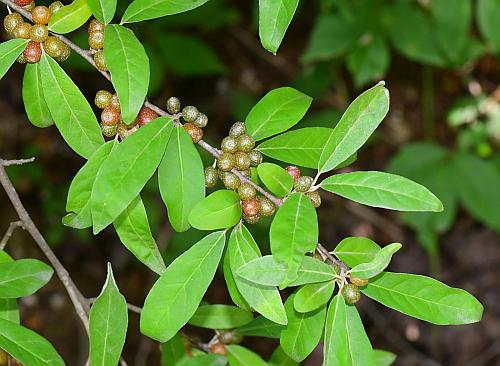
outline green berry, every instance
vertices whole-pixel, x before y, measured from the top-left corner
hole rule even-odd
[[[232,125],[229,131],[229,136],[234,137],[238,137],[246,133],[246,128],[244,122],[236,122],[236,123]]]
[[[237,190],[239,187],[241,183],[240,179],[233,173],[231,172],[221,172],[223,173],[223,177],[221,179],[224,185],[227,189],[233,190]]]
[[[223,152],[231,153],[235,153],[237,150],[237,143],[235,138],[231,137],[228,136],[223,139],[221,143],[221,148]]]
[[[249,200],[254,199],[256,195],[256,191],[254,187],[251,184],[247,183],[243,183],[239,186],[238,191],[238,193],[241,200]]]
[[[237,138],[237,142],[238,150],[244,152],[250,152],[255,146],[255,140],[250,136],[246,134],[238,136]]]
[[[342,291],[342,295],[344,298],[347,304],[351,305],[356,303],[359,301],[360,297],[360,291],[359,289],[356,285],[352,284],[348,284],[343,287]]]
[[[351,276],[350,278],[350,282],[354,285],[358,287],[365,287],[369,282],[369,280],[367,279],[363,279]]]
[[[174,97],[170,97],[167,101],[166,105],[167,109],[167,111],[171,114],[175,114],[179,113],[181,106],[180,100],[178,98]]]
[[[320,207],[322,200],[321,202],[321,197],[318,191],[313,191],[315,192],[307,192],[306,194],[310,199],[313,204],[314,207],[316,208]]]
[[[217,167],[221,170],[227,172],[233,169],[235,165],[235,158],[233,154],[223,152],[217,160]]]
[[[57,61],[62,62],[66,61],[70,56],[71,55],[71,51],[70,47],[65,44],[63,44],[63,49],[61,55],[57,58],[56,59]]]
[[[64,48],[64,45],[62,41],[58,38],[54,36],[49,36],[43,44],[44,50],[48,55],[54,58],[57,58],[61,56]]]
[[[296,182],[295,180],[294,186],[295,190],[299,192],[307,192],[310,188],[312,184],[313,180],[313,178],[309,176],[301,176]]]
[[[105,62],[103,50],[98,50],[94,55],[94,62],[96,63],[96,67],[101,71],[106,72],[108,71],[108,69]]]
[[[19,24],[18,24],[16,28],[14,30],[14,36],[17,38],[25,39],[29,39],[31,35],[31,33],[32,25],[24,22]]]
[[[40,24],[36,24],[32,26],[31,30],[31,34],[30,38],[34,41],[39,43],[43,43],[48,37],[48,30],[46,26]]]
[[[57,12],[64,6],[62,2],[60,1],[55,1],[49,5],[49,9],[53,15],[54,14]]]
[[[102,31],[94,31],[90,33],[89,32],[88,42],[91,49],[98,50],[103,48],[104,46],[104,32]]]
[[[11,13],[4,18],[4,27],[6,31],[9,35],[14,35],[14,31],[18,25],[24,23],[22,16],[18,13]]]
[[[261,152],[256,150],[253,150],[249,152],[249,155],[252,167],[256,167],[262,163],[263,159],[262,153]]]
[[[199,114],[199,112],[197,108],[193,106],[186,106],[188,107],[184,107],[182,111],[182,115],[183,119],[187,122],[193,122],[198,118]]]
[[[259,221],[260,217],[258,214],[253,216],[249,216],[245,214],[244,213],[243,218],[248,224],[255,224]]]
[[[105,90],[99,90],[96,94],[95,99],[94,101],[96,106],[101,109],[104,109],[110,106],[112,97],[111,93]]]
[[[205,183],[206,187],[214,187],[216,184],[218,180],[218,175],[217,170],[213,167],[210,166],[205,169]]]
[[[105,26],[102,22],[101,24],[97,19],[93,19],[89,24],[88,31],[89,34],[96,31],[104,32],[105,28]]]
[[[251,160],[248,154],[249,153],[242,152],[240,151],[235,154],[235,168],[241,171],[249,169],[251,164]]]
[[[206,114],[200,112],[198,116],[194,122],[193,122],[197,127],[202,128],[206,127],[208,123],[208,118],[206,115]]]
[[[118,125],[111,125],[113,126],[101,124],[101,130],[104,136],[109,137],[114,137],[118,131]]]
[[[263,216],[267,217],[272,216],[275,212],[275,205],[267,198],[262,196],[258,197],[258,198],[260,205],[260,209],[259,213]]]

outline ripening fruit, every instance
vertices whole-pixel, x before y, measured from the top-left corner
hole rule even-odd
[[[224,345],[224,344],[218,342],[211,345],[210,346],[210,353],[212,353],[222,355],[227,355],[227,351],[225,346]]]
[[[48,55],[54,58],[59,58],[62,54],[64,49],[64,45],[62,41],[58,38],[54,36],[49,36],[43,44],[44,50]]]
[[[101,116],[101,121],[103,125],[108,126],[113,126],[117,125],[120,121],[121,117],[120,111],[117,110],[111,107],[107,107],[102,111]]]
[[[256,150],[253,150],[248,153],[251,162],[251,166],[254,167],[256,167],[262,163],[263,159],[262,153],[261,152]]]
[[[306,194],[310,199],[313,204],[314,207],[316,208],[320,207],[321,203],[321,197],[318,191],[313,191],[315,192],[307,192]]]
[[[284,169],[286,169],[288,173],[292,178],[294,182],[298,180],[300,178],[301,174],[301,173],[300,169],[296,166],[288,166]]]
[[[25,6],[30,4],[33,3],[33,0],[15,0],[15,4],[21,6]]]
[[[42,47],[40,43],[33,41],[29,41],[27,46],[23,53],[24,56],[28,63],[38,63],[42,55]]]
[[[25,6],[23,6],[23,9],[27,11],[28,12],[32,12],[35,7],[35,3],[34,1],[29,4]]]
[[[267,217],[272,216],[275,212],[275,205],[267,198],[263,196],[259,196],[258,199],[260,206],[260,212],[259,210],[260,215]]]
[[[43,43],[48,37],[48,30],[46,26],[40,24],[36,24],[32,26],[30,36],[31,40],[32,40],[39,43]]]
[[[110,126],[102,124],[101,125],[101,130],[104,136],[109,137],[114,137],[118,131],[118,125],[114,125]]]
[[[14,35],[14,31],[18,25],[24,23],[22,16],[18,13],[11,13],[4,18],[4,28],[6,32],[10,35]]]
[[[181,103],[179,99],[176,97],[170,97],[167,101],[166,105],[167,109],[167,111],[171,114],[175,114],[179,113],[181,107]]]
[[[193,122],[197,127],[202,128],[206,127],[208,123],[208,118],[206,115],[206,114],[200,112],[198,115],[198,116],[194,122]]]
[[[120,122],[117,127],[117,132],[120,138],[123,140],[129,136],[135,131],[138,129],[138,126],[133,124],[131,125],[126,125],[125,123],[121,122]]]
[[[235,155],[235,168],[241,171],[250,169],[251,162],[250,158],[248,154],[244,152],[238,151]]]
[[[219,174],[224,185],[227,189],[233,190],[237,190],[240,186],[241,182],[238,176],[231,172],[223,172],[219,171],[219,173],[223,173],[224,174]]]
[[[93,19],[89,24],[88,31],[89,34],[93,32],[99,31],[100,32],[104,32],[105,26],[104,24],[99,22],[97,19]]]
[[[48,24],[50,20],[51,14],[51,13],[48,7],[44,6],[36,6],[32,11],[32,19],[34,23],[44,25]]]
[[[367,279],[363,279],[351,276],[350,278],[350,282],[354,285],[358,287],[362,287],[366,286],[369,282],[369,280]]]
[[[198,118],[199,114],[199,112],[197,108],[193,106],[185,106],[182,111],[182,115],[183,119],[187,122],[193,122]]]
[[[90,33],[89,32],[88,42],[91,49],[98,50],[103,48],[104,46],[104,32],[102,31],[94,31]]]
[[[359,301],[360,297],[360,291],[359,289],[356,285],[352,284],[348,284],[343,287],[342,291],[342,295],[344,298],[347,304],[351,305],[356,303]]]
[[[232,125],[229,131],[229,136],[234,137],[238,137],[246,133],[246,128],[244,122],[236,122],[236,123]]]
[[[118,110],[121,110],[120,105],[119,99],[117,95],[118,94],[113,94],[111,98],[110,105],[114,108]]]
[[[205,169],[205,186],[211,188],[209,187],[214,187],[216,184],[218,179],[218,175],[217,171],[214,167],[210,166]]]
[[[99,90],[96,94],[94,101],[95,104],[98,108],[103,109],[108,108],[111,104],[111,100],[113,96],[111,93],[105,90]]]
[[[299,192],[306,192],[311,188],[313,180],[313,178],[309,176],[301,176],[296,182],[295,180],[294,186],[295,190]]]
[[[219,331],[218,335],[217,336],[220,341],[221,342],[227,345],[230,344],[238,344],[242,342],[243,338],[243,336],[235,331]]]
[[[0,366],[7,366],[9,363],[9,357],[7,353],[4,350],[0,349]]]
[[[18,25],[14,30],[14,36],[17,38],[25,39],[29,39],[31,35],[31,33],[32,25],[24,22],[19,24]]]
[[[243,183],[239,186],[238,191],[238,193],[241,200],[245,201],[254,199],[256,196],[256,191],[254,187],[251,184],[247,183]]]
[[[260,217],[259,215],[251,216],[249,216],[245,214],[244,213],[243,218],[248,224],[255,224],[259,221]]]
[[[143,106],[139,112],[137,119],[137,124],[141,127],[155,119],[159,116],[156,112],[151,109],[147,107]]]
[[[203,130],[192,123],[191,122],[183,125],[184,130],[190,135],[192,142],[196,144],[197,143],[203,138]]]
[[[255,198],[251,199],[242,201],[242,209],[246,216],[256,216],[259,214],[260,206],[259,201]]]
[[[62,52],[60,56],[56,58],[57,61],[62,62],[66,61],[70,56],[71,55],[71,51],[70,47],[65,44],[63,44]]]
[[[49,9],[51,12],[51,14],[55,14],[57,12],[64,6],[62,2],[60,1],[55,1],[49,5]]]
[[[244,134],[237,137],[237,142],[238,150],[244,152],[250,152],[255,147],[255,143],[254,139],[250,136],[246,134]]]
[[[233,169],[235,165],[235,158],[233,154],[224,152],[220,156],[217,160],[217,167],[221,170],[225,172],[227,172]]]
[[[94,62],[96,63],[96,67],[101,71],[106,72],[108,71],[108,69],[105,62],[103,50],[98,50],[94,55]]]
[[[24,55],[21,52],[21,54],[17,59],[16,61],[21,64],[26,64],[27,62],[27,61]]]
[[[232,137],[228,136],[223,139],[221,143],[221,150],[224,152],[231,153],[235,153],[237,150],[237,146],[236,139]]]

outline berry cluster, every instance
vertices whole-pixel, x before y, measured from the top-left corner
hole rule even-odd
[[[96,19],[94,19],[89,23],[88,30],[88,41],[91,51],[94,53],[93,58],[97,68],[106,73],[108,69],[105,62],[103,49],[104,47],[104,37],[105,25],[101,23]]]
[[[203,137],[203,128],[207,126],[208,122],[208,118],[205,114],[200,112],[197,107],[191,106],[187,106],[183,108],[181,112],[181,104],[179,99],[175,97],[170,97],[167,101],[166,106],[169,113],[175,116],[181,113],[178,117],[182,117],[185,122],[183,125],[184,130],[189,134],[193,142],[194,143],[198,143]]]
[[[43,6],[35,6],[34,0],[15,0],[16,4],[31,12],[33,25],[24,21],[22,17],[19,13],[11,13],[4,18],[4,28],[8,34],[17,38],[25,39],[29,40],[28,45],[17,61],[20,63],[37,63],[40,59],[43,51],[58,61],[63,62],[71,55],[71,49],[58,38],[54,36],[49,36],[47,26],[52,15],[62,8],[63,4],[59,1],[53,2],[49,7]]]
[[[299,168],[295,166],[289,166],[285,168],[294,181],[294,187],[295,191],[305,193],[309,197],[315,208],[318,208],[321,204],[321,198],[317,190],[309,192],[311,188],[314,181],[312,177],[308,176],[302,176]]]

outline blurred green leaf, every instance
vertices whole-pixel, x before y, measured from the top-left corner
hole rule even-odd
[[[477,7],[477,19],[478,25],[482,35],[487,41],[495,53],[500,51],[500,29],[498,26],[497,20],[500,18],[500,3],[496,0],[478,0]]]
[[[190,358],[187,353],[181,336],[178,333],[168,341],[161,344],[161,366],[185,366],[185,362]]]
[[[373,351],[373,355],[375,366],[389,366],[393,364],[393,363],[396,359],[396,355],[390,352],[384,350],[374,349]]]
[[[347,66],[354,78],[356,86],[360,87],[371,81],[379,79],[383,77],[389,67],[390,61],[390,50],[385,40],[381,37],[375,37],[370,34],[366,36],[374,38],[363,42],[363,39],[357,46],[347,57]]]
[[[284,352],[282,347],[278,346],[274,351],[268,363],[269,366],[300,366],[298,365],[300,364],[293,360]]]
[[[238,345],[230,345],[225,347],[228,352],[227,356],[230,366],[250,366],[248,365],[257,366],[267,366],[267,364],[260,356],[253,352],[248,349]]]
[[[252,322],[235,330],[238,331],[236,332],[246,337],[247,336],[264,337],[278,339],[281,332],[284,327],[283,325],[274,322],[262,316],[259,316],[254,318]]]
[[[87,0],[74,0],[71,4],[67,5],[62,8],[55,14],[51,16],[50,21],[47,28],[52,32],[60,34],[64,34],[69,33],[81,27],[92,15],[92,11],[87,2]]]
[[[183,1],[161,0],[134,0],[128,7],[122,19],[122,23],[129,23],[152,19],[175,14],[191,10],[196,8],[206,3],[209,0],[191,0],[187,2]]]
[[[35,127],[44,128],[54,124],[44,96],[42,85],[42,80],[41,80],[39,63],[31,64],[27,63],[24,74],[22,93],[24,106],[29,120]]]
[[[193,316],[188,323],[195,326],[204,328],[215,329],[233,329],[248,324],[253,320],[253,316],[251,312],[235,306],[226,305],[222,305],[203,305],[198,308]]]

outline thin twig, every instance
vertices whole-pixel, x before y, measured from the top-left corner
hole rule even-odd
[[[11,222],[5,234],[0,243],[0,250],[4,250],[8,242],[16,228],[21,227],[23,227],[23,225],[22,221],[14,221],[16,222]]]
[[[131,304],[127,303],[127,306],[128,310],[134,313],[141,314],[142,310],[142,308],[138,306]],[[89,304],[92,304],[98,299],[94,297],[95,298],[91,298],[87,299],[87,300]]]
[[[10,166],[17,165],[21,165],[31,163],[35,161],[35,159],[33,156],[32,158],[26,159],[8,160],[0,159],[0,165],[5,167]]]

